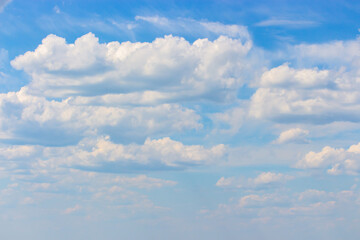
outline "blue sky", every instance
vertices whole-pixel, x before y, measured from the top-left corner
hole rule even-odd
[[[48,1],[0,0],[0,239],[237,239],[330,239],[358,239],[360,195],[359,183],[360,163],[360,45],[359,32],[360,4],[353,1],[68,1]]]

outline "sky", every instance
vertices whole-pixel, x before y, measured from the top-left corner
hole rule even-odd
[[[358,239],[360,219],[360,3],[348,0],[306,1],[265,0],[151,1],[72,0],[52,1],[0,0],[0,239],[25,239],[77,239],[82,240],[109,239],[187,239],[191,240],[244,239],[249,240]]]

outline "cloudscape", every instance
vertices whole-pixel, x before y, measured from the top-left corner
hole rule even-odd
[[[0,239],[37,239],[41,240],[86,239],[156,239],[193,240],[244,239],[248,240],[359,239],[360,229],[360,3],[348,0],[320,1],[250,0],[172,1],[114,1],[54,0],[50,1],[0,0]]]

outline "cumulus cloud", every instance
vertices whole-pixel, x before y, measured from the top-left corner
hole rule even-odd
[[[54,161],[59,161],[71,166],[96,167],[101,167],[103,163],[111,163],[118,164],[125,170],[128,165],[130,172],[132,167],[148,168],[165,166],[170,167],[184,167],[193,165],[206,164],[220,160],[226,154],[226,149],[224,145],[220,144],[208,149],[200,145],[183,145],[181,142],[175,141],[167,137],[160,139],[147,139],[142,146],[133,144],[128,145],[116,144],[110,141],[108,137],[96,139],[86,139],[80,142],[77,146],[64,148],[65,156],[63,154],[60,158],[54,158]]]
[[[299,128],[294,128],[282,132],[278,138],[273,142],[279,144],[288,143],[308,143],[307,137],[309,134],[309,132],[310,131]]]
[[[193,99],[224,100],[235,97],[236,90],[244,81],[243,76],[245,71],[249,66],[246,60],[246,56],[251,48],[251,41],[243,43],[239,40],[221,36],[213,42],[203,38],[191,43],[180,37],[166,36],[162,38],[158,38],[152,42],[122,42],[100,43],[93,33],[89,33],[79,38],[72,44],[66,43],[65,39],[51,34],[45,38],[35,51],[16,57],[10,64],[15,68],[24,71],[33,77],[29,87],[30,94],[43,94],[49,97],[92,96],[116,93],[119,94],[149,91],[154,91],[170,99]]]
[[[221,187],[243,188],[255,189],[260,188],[272,187],[283,184],[287,181],[291,180],[295,177],[288,175],[287,175],[280,173],[266,172],[262,172],[264,173],[260,173],[257,177],[253,178],[243,179],[242,178],[230,177],[228,178],[222,177],[217,181],[216,186]]]
[[[252,97],[249,112],[249,116],[260,119],[264,118],[283,123],[292,123],[296,122],[316,124],[330,123],[337,121],[342,121],[359,122],[360,118],[359,112],[360,108],[360,101],[359,96],[356,91],[341,91],[324,88],[311,90],[301,89],[271,88],[259,88]]]
[[[185,145],[178,141],[173,140],[167,137],[158,139],[152,139],[148,138],[143,144],[119,144],[112,142],[108,136],[85,138],[74,146],[55,147],[33,146],[5,146],[1,147],[0,161],[3,161],[4,171],[10,174],[20,170],[24,173],[28,171],[29,175],[36,174],[47,174],[53,171],[57,172],[64,168],[79,169],[97,172],[128,173],[144,171],[153,171],[169,169],[182,169],[201,165],[218,164],[226,160],[227,149],[222,143],[209,148],[199,145]],[[125,178],[119,177],[116,181],[123,184],[129,184],[141,188],[148,188],[167,185],[174,185],[175,183],[171,181],[166,182],[147,177],[141,175],[134,178]]]
[[[104,133],[111,134],[114,138],[123,139],[132,136],[132,140],[136,140],[136,138],[144,139],[150,134],[165,132],[168,134],[172,131],[181,131],[187,129],[198,129],[203,126],[199,123],[200,117],[192,110],[184,108],[177,104],[161,104],[156,106],[134,107],[131,108],[115,106],[104,106],[93,104],[77,104],[71,97],[60,101],[48,100],[43,97],[34,96],[27,93],[27,88],[25,87],[18,92],[11,92],[0,95],[0,131],[2,139],[22,139],[23,141],[43,143],[56,136],[59,138],[53,138],[52,143],[59,145],[66,144],[67,139],[79,140],[86,135],[92,135],[96,133]],[[61,138],[65,142],[60,142]]]
[[[286,64],[281,65],[270,70],[264,73],[261,78],[260,86],[265,87],[272,87],[295,88],[314,88],[327,87],[330,83],[329,70],[318,70],[317,68],[311,69],[298,69],[290,68],[288,63],[284,63]]]
[[[359,76],[360,58],[358,53],[360,48],[360,42],[357,38],[356,40],[338,41],[320,44],[302,44],[290,47],[286,51],[285,58],[287,62],[264,72],[259,81],[254,81],[253,86],[259,87],[251,99],[249,113],[250,117],[261,119],[268,119],[280,123],[292,123],[297,122],[315,124],[329,123],[342,121],[353,122],[360,122],[360,116],[358,113],[360,109],[360,100],[358,95],[359,87]],[[290,67],[289,60],[294,67]]]
[[[360,169],[360,163],[359,165],[360,157],[360,143],[351,146],[347,149],[340,148],[336,149],[329,146],[324,147],[320,152],[314,152],[312,151],[306,154],[304,158],[297,162],[296,167],[300,168],[309,169],[314,168],[327,169],[327,173],[333,175],[344,174],[357,175]]]

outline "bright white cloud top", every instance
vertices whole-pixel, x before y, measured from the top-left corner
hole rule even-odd
[[[68,1],[29,5],[25,0],[0,1],[0,209],[1,239],[115,239],[217,239],[310,239],[357,239],[360,233],[358,227],[359,217],[360,129],[360,42],[354,21],[360,17],[342,3],[335,2],[331,9],[345,13],[338,20],[347,28],[339,28],[323,15],[308,15],[308,6],[299,3],[275,2],[273,7],[260,1],[246,5],[234,1],[224,2],[210,1],[205,8],[202,3],[155,3],[152,7],[141,1],[128,5],[109,0],[102,3],[89,2],[87,6]],[[314,2],[312,8],[319,8]]]

